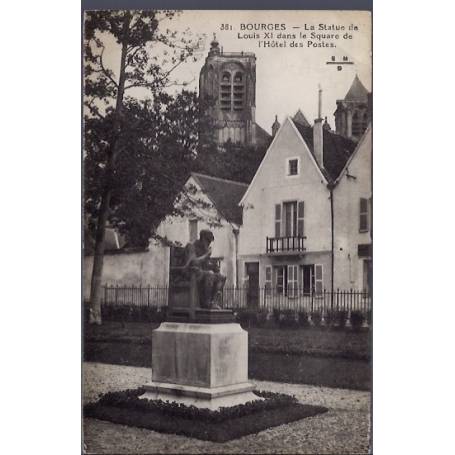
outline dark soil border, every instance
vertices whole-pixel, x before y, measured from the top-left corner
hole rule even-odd
[[[84,408],[84,417],[89,417],[124,425],[148,429],[163,433],[182,435],[202,440],[222,443],[280,425],[285,424],[326,412],[328,408],[299,404],[295,398],[287,395],[268,392],[255,392],[258,396],[262,396],[264,400],[226,408],[216,411],[164,402],[160,400],[147,401],[137,398],[145,391],[141,389],[112,392],[104,395],[95,403],[88,404]]]

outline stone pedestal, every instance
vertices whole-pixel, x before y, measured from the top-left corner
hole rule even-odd
[[[248,334],[236,323],[227,323],[209,324],[164,322],[152,334],[152,382],[145,385],[146,391],[141,398],[166,400],[214,410],[220,407],[236,405],[259,399],[253,392],[254,386],[248,382]]]

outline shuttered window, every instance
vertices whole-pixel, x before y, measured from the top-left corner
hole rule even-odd
[[[288,237],[292,237],[296,235],[297,208],[297,203],[294,201],[288,202],[283,203],[284,221],[284,227],[283,231],[284,236]]]
[[[314,281],[315,285],[315,292],[317,295],[321,295],[323,291],[323,266],[320,264],[315,264],[314,268],[315,272],[315,277]]]
[[[369,229],[369,216],[368,203],[368,199],[364,198],[360,198],[359,211],[359,231],[362,232],[367,232]]]
[[[276,204],[274,212],[275,228],[275,237],[284,237],[282,236],[291,237],[297,236],[304,237],[304,201],[293,201],[291,202],[285,202],[282,204]]]
[[[266,266],[265,269],[265,294],[268,295],[266,296],[271,295],[272,281],[272,267],[270,266]]]
[[[298,209],[297,228],[297,235],[303,237],[304,235],[304,201],[299,201],[298,204]]]
[[[304,279],[303,274],[303,266],[299,266],[298,271],[298,285],[299,295],[303,295],[303,287],[304,289],[303,282]]]
[[[273,268],[273,277],[276,293],[278,295],[285,295],[286,285],[286,276],[287,268],[284,266],[277,266]]]
[[[276,204],[275,207],[275,237],[280,237],[281,235],[281,204]]]
[[[298,266],[296,265],[288,265],[288,278],[287,282],[288,290],[288,297],[293,298],[293,297],[297,297],[298,293]]]

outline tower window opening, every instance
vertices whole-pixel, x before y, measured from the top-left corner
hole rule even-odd
[[[358,136],[362,133],[362,126],[361,121],[357,112],[355,112],[352,118],[352,135],[357,137]]]
[[[241,72],[237,72],[234,76],[233,94],[234,100],[234,109],[235,111],[239,111],[243,110],[244,100],[244,84],[243,86],[244,79],[243,75]]]

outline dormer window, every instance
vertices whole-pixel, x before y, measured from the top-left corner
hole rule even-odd
[[[287,158],[286,175],[289,176],[297,176],[299,173],[299,159],[297,158],[289,158],[288,160]]]

